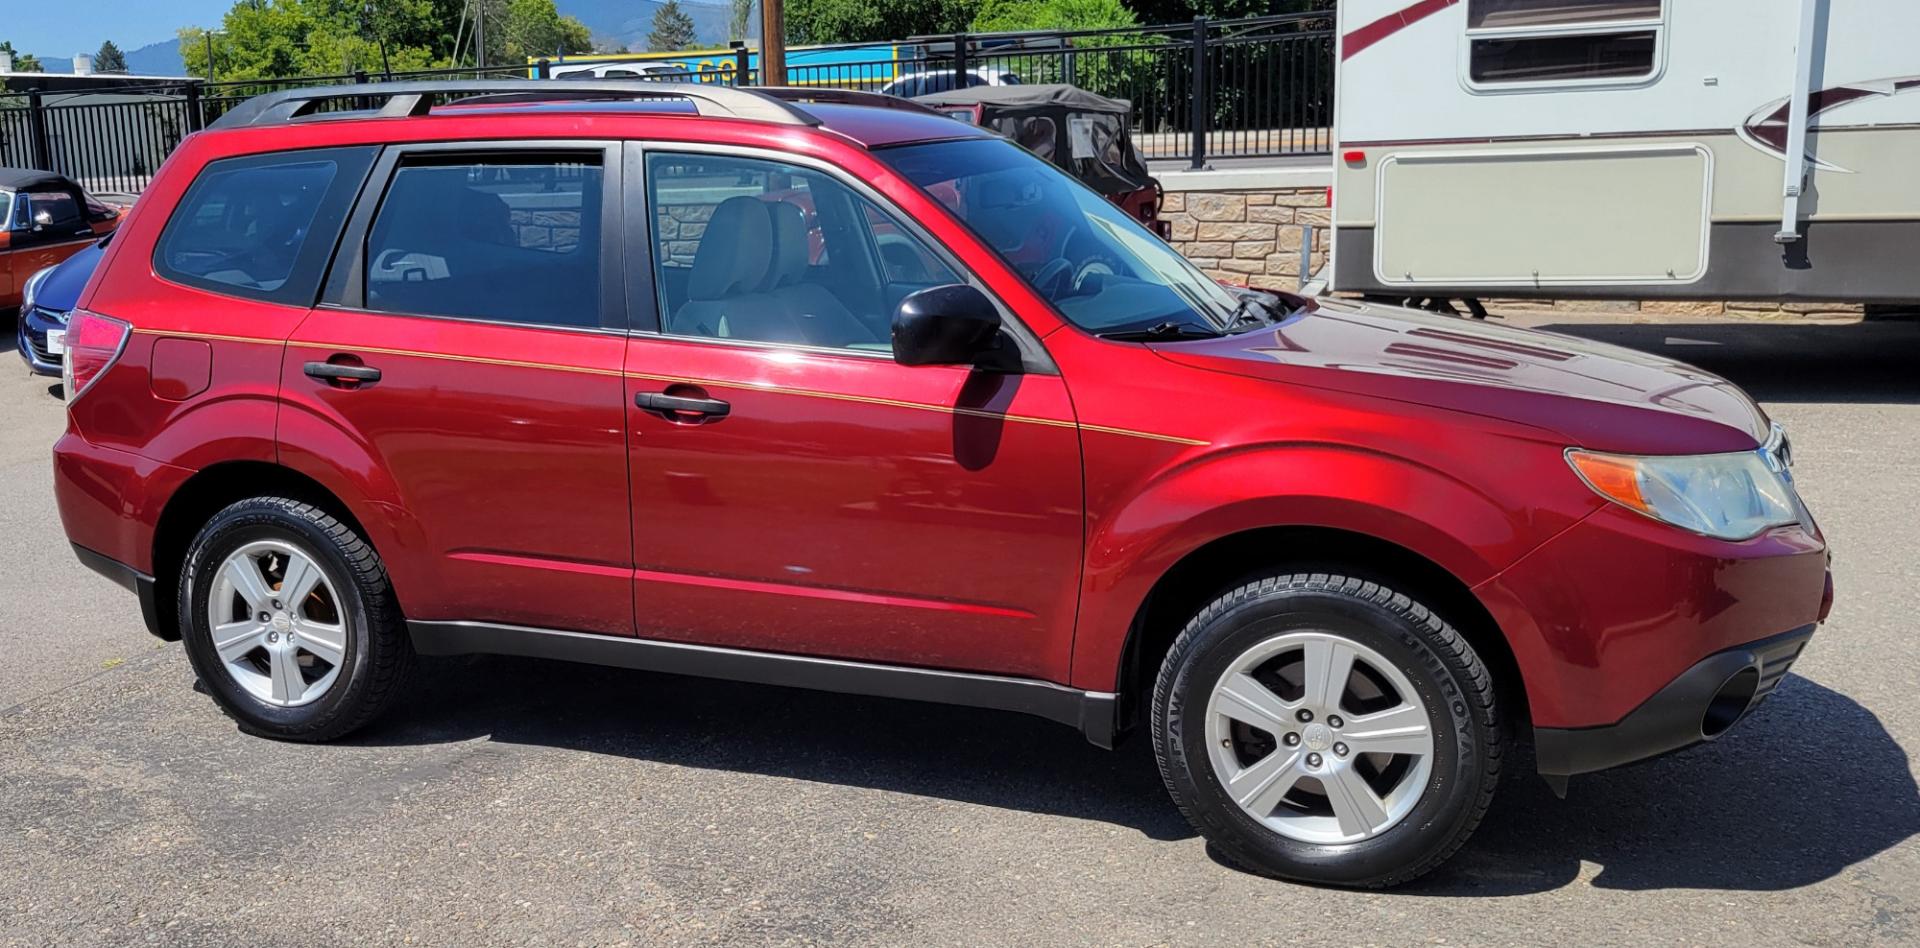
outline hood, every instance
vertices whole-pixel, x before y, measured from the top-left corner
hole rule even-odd
[[[37,289],[34,303],[39,307],[54,312],[63,313],[73,309],[103,255],[106,240],[96,242],[56,265]]]
[[[1153,345],[1162,357],[1191,367],[1437,407],[1520,423],[1558,434],[1570,445],[1627,454],[1697,454],[1751,450],[1766,439],[1770,422],[1752,399],[1731,382],[1684,363],[1568,336],[1442,316],[1397,307],[1335,299],[1317,299],[1280,324],[1217,339]]]

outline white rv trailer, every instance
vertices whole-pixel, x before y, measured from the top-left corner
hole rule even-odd
[[[1920,302],[1920,0],[1340,0],[1331,286],[1335,290],[1418,298],[1522,297]]]

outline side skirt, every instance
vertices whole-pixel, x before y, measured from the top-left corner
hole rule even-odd
[[[476,622],[409,621],[409,631],[417,653],[431,655],[482,653],[542,658],[762,684],[942,703],[1027,713],[1078,728],[1090,743],[1112,749],[1117,735],[1117,694],[1090,692],[1036,680],[913,667],[887,665],[710,646]]]

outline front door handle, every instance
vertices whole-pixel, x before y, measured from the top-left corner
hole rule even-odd
[[[306,375],[312,378],[333,382],[371,383],[380,380],[382,373],[378,368],[362,365],[312,361],[304,364],[303,370]]]
[[[730,404],[726,401],[712,398],[680,396],[651,392],[640,392],[635,394],[634,399],[637,407],[671,420],[684,420],[676,415],[692,415],[708,420],[716,420],[726,417],[730,411]]]

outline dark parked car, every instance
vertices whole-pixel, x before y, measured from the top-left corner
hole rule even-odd
[[[58,264],[42,269],[29,278],[22,292],[22,302],[17,323],[17,346],[19,353],[31,370],[39,374],[58,376],[62,370],[65,334],[71,313],[104,252],[109,236],[96,242]]]
[[[1159,181],[1150,175],[1131,138],[1132,114],[1130,101],[1101,96],[1068,84],[986,85],[917,96],[912,101],[950,117],[996,131],[1068,172],[1164,237],[1166,232],[1157,218],[1163,193]]]
[[[0,311],[19,306],[25,282],[41,270],[62,261],[118,226],[124,207],[101,200],[64,176],[44,171],[0,168]]]
[[[627,81],[491,81],[285,90],[241,104],[174,152],[87,286],[67,334],[68,429],[53,448],[54,495],[78,557],[136,592],[153,633],[180,640],[207,693],[251,734],[327,742],[364,727],[409,689],[419,653],[504,653],[1028,712],[1071,725],[1100,746],[1142,731],[1181,810],[1226,859],[1273,875],[1345,885],[1393,885],[1436,867],[1464,843],[1491,805],[1504,768],[1528,760],[1554,782],[1719,737],[1773,692],[1832,605],[1827,543],[1795,489],[1784,434],[1743,391],[1687,365],[1587,342],[1350,301],[1237,297],[1071,175],[997,135],[880,97],[716,86]],[[1724,778],[1763,782],[1794,762],[1755,759]],[[1051,260],[1016,256],[1052,220]]]

